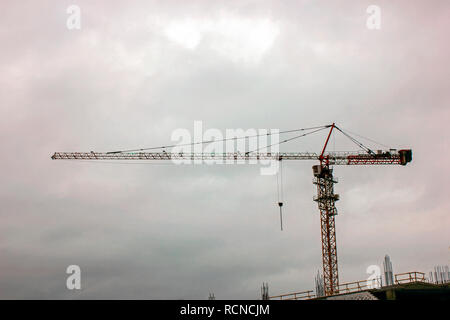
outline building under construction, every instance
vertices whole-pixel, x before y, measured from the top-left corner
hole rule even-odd
[[[323,288],[323,281],[322,277],[319,273],[315,279],[316,290],[303,291],[284,294],[273,296],[269,296],[268,290],[268,283],[264,284],[264,289],[265,295],[262,295],[262,299],[283,300],[425,300],[450,301],[450,271],[448,266],[436,266],[427,279],[425,273],[416,271],[403,273],[394,274],[392,264],[388,255],[386,255],[383,263],[384,267],[384,281],[382,276],[374,279],[344,283],[339,284],[337,288],[338,292],[332,295],[327,295]]]

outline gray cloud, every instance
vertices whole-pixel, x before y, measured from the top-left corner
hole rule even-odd
[[[0,38],[2,45],[0,56],[0,140],[2,145],[0,199],[0,298],[93,299],[107,298],[202,299],[213,291],[217,298],[258,298],[261,282],[268,281],[271,294],[312,289],[315,272],[321,268],[319,214],[312,200],[311,163],[285,163],[285,231],[279,232],[275,177],[259,175],[258,166],[213,166],[133,165],[49,160],[54,151],[112,150],[169,144],[172,131],[179,128],[193,129],[193,120],[202,120],[206,128],[269,128],[292,129],[336,122],[345,128],[395,147],[412,147],[415,158],[406,168],[338,167],[334,173],[341,179],[336,188],[342,199],[338,202],[337,235],[341,282],[364,280],[369,264],[380,264],[385,253],[391,254],[395,272],[430,270],[436,264],[449,264],[448,172],[444,163],[449,151],[446,123],[449,118],[448,47],[449,7],[445,1],[437,1],[430,7],[423,1],[381,1],[382,30],[370,31],[365,26],[367,2],[335,3],[320,1],[239,1],[217,2],[133,1],[126,4],[118,1],[76,1],[82,11],[82,29],[69,32],[66,27],[68,1],[5,1],[1,3]],[[267,48],[259,43],[242,49],[248,29],[262,24],[277,30]],[[201,38],[193,49],[167,35],[167,28],[178,24]],[[78,264],[82,270],[82,291],[70,292],[65,287],[67,265]],[[325,134],[283,146],[284,151],[319,151]],[[330,148],[355,150],[353,146],[337,135]],[[241,32],[227,33],[237,26]]]

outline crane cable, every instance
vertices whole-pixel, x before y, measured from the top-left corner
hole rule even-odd
[[[268,148],[273,146],[288,142],[293,140],[299,138],[312,134],[325,129],[331,126],[331,125],[329,126],[325,126],[313,131],[305,133],[301,135],[296,136],[288,139],[286,139],[277,143],[270,144],[270,145],[258,148],[248,153],[253,153],[258,151],[262,149]]]
[[[358,134],[348,130],[349,129],[344,130],[348,133],[349,133],[358,137],[366,140],[379,145],[384,147],[388,149],[391,149],[391,147],[387,145],[374,140]]]
[[[322,130],[322,129],[329,128],[332,125],[326,125],[324,126],[320,126],[305,128],[296,129],[277,132],[277,133],[273,132],[265,134],[258,134],[250,136],[239,137],[227,138],[216,140],[210,140],[190,143],[182,144],[167,145],[163,146],[155,147],[150,147],[134,149],[122,150],[106,152],[108,154],[122,153],[142,151],[148,150],[152,150],[170,148],[184,146],[190,146],[209,143],[220,142],[232,140],[244,139],[262,136],[268,136],[276,134],[281,134],[318,129],[318,130],[311,132],[285,140],[277,144],[280,144],[300,137]]]
[[[339,127],[335,126],[335,128],[343,134],[353,142],[368,153],[372,155],[376,154],[371,150],[371,149],[367,147],[363,144],[345,132],[341,129]]]
[[[279,169],[277,172],[277,193],[278,203],[280,215],[280,227],[282,232],[283,230],[282,210],[283,202],[283,182],[282,165],[282,161],[280,158],[279,162],[280,166],[279,165]]]

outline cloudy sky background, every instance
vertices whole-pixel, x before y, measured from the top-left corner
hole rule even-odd
[[[446,165],[450,156],[448,126],[450,117],[449,54],[448,38],[450,7],[447,1],[348,1],[344,2],[316,1],[77,1],[1,1],[0,6],[0,135],[2,150],[0,161],[0,298],[89,299],[112,298],[181,299],[204,299],[213,291],[218,299],[259,299],[261,282],[268,282],[270,295],[314,289],[314,276],[321,267],[320,222],[312,179],[311,162],[285,162],[284,167],[284,231],[280,232],[275,177],[259,175],[259,166],[181,166],[158,164],[119,164],[50,160],[54,151],[103,151],[169,144],[172,132],[180,127],[192,130],[194,120],[201,120],[206,128],[277,128],[284,130],[335,123],[344,128],[396,148],[413,148],[413,162],[405,167],[336,167],[339,214],[336,218],[340,282],[365,280],[368,265],[381,265],[385,254],[390,254],[395,272],[429,271],[436,265],[450,264],[449,171]],[[319,151],[326,135],[322,134],[283,146],[281,151]],[[65,268],[74,263],[82,269],[82,291],[67,291]],[[381,7],[381,30],[368,30],[366,8],[373,3]],[[81,30],[67,30],[67,8],[74,3],[81,8]],[[337,134],[329,150],[357,150]]]

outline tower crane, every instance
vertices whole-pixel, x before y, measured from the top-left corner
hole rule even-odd
[[[248,152],[242,153],[238,152],[226,153],[198,153],[166,152],[164,148],[173,146],[106,152],[56,152],[50,157],[54,160],[176,160],[226,160],[230,161],[273,160],[279,161],[286,160],[312,160],[319,161],[319,164],[313,166],[313,182],[317,188],[317,195],[312,198],[317,202],[320,213],[321,227],[323,273],[325,295],[331,295],[339,293],[339,285],[335,217],[337,213],[335,202],[339,200],[339,195],[334,193],[334,184],[338,182],[333,176],[333,165],[399,165],[403,166],[412,161],[412,149],[390,149],[385,151],[379,150],[375,152],[365,146],[353,137],[334,124],[318,127],[322,129],[330,128],[321,153],[307,152],[280,152],[274,153]],[[364,150],[355,152],[327,152],[326,149],[333,130],[337,130]],[[149,149],[163,149],[163,152],[143,152]],[[319,128],[317,127],[304,129],[292,130],[287,132]],[[295,137],[296,138],[318,131],[318,130]],[[282,202],[278,202],[280,209],[280,218]],[[285,139],[280,144],[294,139]],[[198,143],[207,143],[216,141],[204,141]]]

